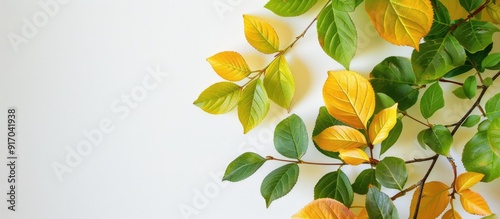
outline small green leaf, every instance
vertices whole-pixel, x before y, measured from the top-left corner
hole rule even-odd
[[[466,10],[466,11],[471,12],[475,9],[482,5],[484,1],[484,0],[459,0],[460,5]]]
[[[395,103],[395,101],[389,96],[383,93],[376,93],[375,98],[376,96],[376,102],[374,114],[376,115],[377,114],[382,110],[390,107],[394,105]]]
[[[452,91],[452,92],[455,96],[461,99],[467,99],[468,97],[466,95],[463,87],[459,87]]]
[[[464,83],[463,88],[465,94],[468,99],[472,99],[476,94],[477,88],[477,80],[475,76],[476,75],[471,75],[466,79]]]
[[[229,164],[224,174],[223,181],[227,181],[236,182],[243,180],[254,174],[266,161],[266,159],[255,153],[250,152],[246,152],[238,157]]]
[[[423,134],[424,142],[430,149],[439,154],[444,156],[448,156],[449,152],[450,149],[453,142],[453,138],[449,130],[449,129],[442,125],[434,125],[431,129],[427,129]]]
[[[500,157],[500,118],[495,118],[491,123],[491,124],[487,130],[487,137],[492,150],[496,155]]]
[[[478,126],[478,132],[480,132],[487,131],[490,125],[491,125],[491,121],[487,119],[487,120],[482,121]]]
[[[363,0],[341,0],[337,1],[332,1],[332,5],[333,9],[340,11],[347,12],[353,12],[356,8],[362,1]]]
[[[391,131],[389,132],[388,136],[381,144],[381,148],[380,155],[381,155],[387,151],[389,149],[396,143],[400,136],[402,132],[403,126],[403,122],[402,124],[401,119],[398,119],[395,125]]]
[[[496,118],[500,117],[500,93],[497,93],[486,102],[485,107],[486,115],[489,120],[493,120]]]
[[[313,131],[312,136],[316,136],[326,129],[326,128],[337,125],[345,125],[345,124],[331,116],[328,112],[326,107],[322,106],[319,110],[318,116],[316,120],[315,126]],[[323,154],[327,156],[332,158],[339,159],[339,153],[337,152],[332,152],[321,149],[317,144],[313,141],[314,144],[317,150],[318,150]]]
[[[436,111],[442,108],[445,104],[443,95],[443,91],[441,87],[438,82],[436,82],[427,88],[427,89],[424,93],[421,99],[420,106],[420,110],[423,117],[427,119],[431,117]]]
[[[292,76],[290,68],[284,56],[279,56],[271,62],[268,68],[267,68],[263,82],[264,82],[264,86],[268,95],[271,100],[280,106],[288,110],[290,109],[291,104],[295,91],[295,85],[293,76]]]
[[[345,206],[350,207],[352,203],[354,198],[354,194],[352,189],[351,184],[347,176],[340,170],[328,173],[319,180],[314,189],[314,199],[325,198],[331,198],[336,200],[344,204]]]
[[[392,201],[389,196],[379,190],[375,187],[371,187],[368,191],[366,198],[366,208],[368,215],[370,219],[398,219],[399,215],[397,209]]]
[[[298,16],[303,14],[313,7],[317,0],[285,0],[287,1],[279,0],[270,0],[264,7],[268,9],[277,15],[284,17],[289,17]]]
[[[480,122],[481,116],[477,115],[470,115],[462,124],[461,126],[468,127],[472,127],[476,125]]]
[[[466,170],[472,172],[481,173],[485,175],[482,181],[485,182],[490,182],[499,177],[500,177],[500,157],[495,154],[492,149],[490,145],[488,140],[486,131],[481,131],[476,134],[471,140],[467,142],[464,148],[462,156],[462,161]]]
[[[199,107],[206,112],[213,114],[221,114],[226,113],[234,109],[237,105],[241,95],[241,87],[236,84],[229,82],[220,82],[212,85],[203,91],[199,96],[197,100],[195,100],[193,104]]]
[[[486,77],[488,78],[484,78],[483,83],[483,85],[487,86],[491,86],[493,83],[493,81],[491,77]]]
[[[454,31],[454,35],[463,47],[472,53],[482,50],[486,47],[493,42],[492,37],[494,33],[500,31],[497,27],[490,23],[485,21],[475,20],[470,20],[458,26],[456,30]]]
[[[443,76],[453,69],[464,64],[466,60],[466,55],[464,49],[453,35],[449,34],[444,38],[428,41],[420,45],[420,51],[414,50],[411,56],[411,61],[418,83],[425,83],[435,81]]]
[[[424,37],[425,41],[427,41],[435,39],[444,38],[449,31],[449,30],[451,26],[451,19],[448,11],[446,7],[440,2],[442,1],[430,1],[433,3],[434,13],[434,21],[433,21],[431,29],[427,36]]]
[[[357,46],[357,34],[355,26],[348,13],[333,9],[331,4],[324,8],[321,12],[317,22],[317,29],[319,44],[328,55],[348,69],[351,61],[355,54]]]
[[[365,169],[357,176],[355,181],[352,185],[353,191],[358,194],[363,195],[367,193],[370,186],[375,186],[378,188],[382,187],[381,186],[380,184],[377,180],[375,174],[375,170],[373,169]]]
[[[259,124],[264,119],[268,112],[270,106],[270,102],[261,80],[257,79],[250,82],[244,89],[240,100],[238,106],[238,116],[241,123],[244,129],[244,133],[248,132]]]
[[[469,72],[472,69],[476,69],[482,73],[485,69],[481,66],[484,59],[490,52],[492,49],[492,44],[490,44],[483,50],[479,51],[475,53],[471,53],[467,51],[465,51],[467,59],[464,64],[454,69],[447,73],[444,77],[448,78],[456,76],[465,73]]]
[[[289,193],[296,183],[298,178],[299,172],[299,166],[295,163],[291,163],[293,164],[288,164],[278,168],[273,171],[265,177],[262,183],[261,188],[261,194],[266,201],[266,207],[269,207],[272,202],[284,196]]]
[[[424,136],[425,132],[428,132],[426,131],[430,129],[425,129],[421,131],[420,131],[417,136],[417,140],[419,144],[422,148],[426,150],[427,148],[427,147],[424,141]]]
[[[277,151],[282,155],[286,157],[300,160],[301,158],[306,152],[308,144],[308,136],[306,128],[304,123],[301,118],[294,114],[281,121],[276,127],[274,134],[274,144]]]
[[[482,62],[482,67],[487,69],[494,70],[500,70],[500,53],[490,53]]]
[[[403,190],[406,182],[408,178],[408,174],[404,160],[396,157],[386,157],[377,164],[375,173],[378,181],[385,187],[394,189]]]

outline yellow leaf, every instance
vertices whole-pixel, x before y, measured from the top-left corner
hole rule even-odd
[[[456,191],[459,193],[465,190],[469,189],[476,184],[481,181],[481,180],[484,176],[484,174],[472,172],[466,172],[464,173],[459,175],[456,180],[455,187]]]
[[[292,216],[292,219],[355,219],[356,217],[354,213],[340,202],[333,199],[325,198],[321,198],[323,199],[318,199],[313,201],[307,205],[296,214]]]
[[[449,209],[442,217],[442,219],[462,219],[462,218],[455,210],[451,209]]]
[[[334,152],[338,152],[339,150],[344,149],[357,148],[366,145],[366,139],[363,134],[359,131],[353,128],[346,126],[331,126],[322,131],[323,132],[312,138],[321,149]]]
[[[467,17],[468,13],[460,4],[458,0],[440,0],[445,6],[448,10],[451,19],[454,20]]]
[[[211,65],[215,72],[221,77],[229,81],[238,81],[243,79],[249,75],[251,71],[249,67],[243,57],[239,53],[230,51],[225,51],[216,54],[206,59]]]
[[[358,213],[360,214],[358,214],[356,219],[369,219],[369,218],[366,208],[364,208]]]
[[[370,160],[367,154],[362,150],[358,148],[351,148],[349,149],[341,149],[339,152],[339,157],[348,164],[353,165],[358,165],[367,162],[371,161]]]
[[[433,22],[433,9],[430,0],[366,0],[365,3],[366,10],[372,22],[380,36],[389,42],[398,45],[405,45],[413,47],[418,51],[420,40],[429,32]]]
[[[418,214],[418,218],[426,219],[431,218],[437,218],[445,209],[448,204],[450,199],[448,189],[449,191],[449,187],[441,182],[433,181],[425,184],[422,196]],[[410,207],[410,218],[413,218],[415,211],[417,202],[421,187],[420,187],[414,192]]]
[[[499,7],[500,1],[499,2],[498,0],[496,5],[491,2],[486,6],[486,14],[484,11],[482,14],[482,20],[491,22],[495,24],[500,24],[500,5]]]
[[[250,45],[259,51],[263,53],[268,54],[274,53],[279,51],[279,41],[278,36],[274,29],[271,25],[259,18],[254,16],[247,15],[243,15],[244,21],[244,30],[245,36]]]
[[[326,107],[330,114],[337,119],[355,128],[361,128],[365,129],[367,128],[366,124],[373,114],[375,106],[375,96],[374,91],[370,83],[367,79],[355,72],[346,70],[342,71],[328,71],[328,77],[323,88],[323,96]]]
[[[484,216],[492,214],[492,213],[487,203],[483,197],[477,193],[470,190],[465,190],[458,194],[460,194],[460,200],[465,211],[472,214]]]
[[[376,144],[380,143],[387,138],[389,133],[395,125],[397,121],[397,103],[390,107],[382,110],[377,114],[375,116],[370,125],[369,130],[369,137],[372,144]]]

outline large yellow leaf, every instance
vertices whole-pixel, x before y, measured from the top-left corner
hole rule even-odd
[[[216,54],[206,59],[211,65],[214,70],[218,75],[224,79],[231,81],[238,81],[243,79],[249,75],[251,71],[249,67],[243,57],[239,53],[231,51],[225,51]]]
[[[337,152],[342,149],[357,148],[366,145],[366,139],[363,134],[359,131],[353,128],[346,126],[342,126],[333,126],[329,127],[324,130],[318,135],[313,137],[313,139],[320,148],[328,151]]]
[[[328,77],[323,88],[323,96],[326,107],[330,114],[337,119],[355,128],[359,128],[367,129],[366,125],[368,121],[373,114],[375,106],[375,95],[372,87],[370,83],[367,79],[355,72],[346,70],[342,71],[328,71]]]
[[[455,187],[456,191],[459,193],[465,190],[469,189],[476,184],[481,181],[481,180],[484,176],[484,174],[472,172],[466,172],[464,173],[459,175],[456,180]]]
[[[439,216],[445,209],[448,204],[450,199],[448,191],[450,187],[441,182],[433,181],[425,184],[422,196],[418,214],[418,218],[426,219],[431,218],[435,218]],[[410,218],[413,218],[415,211],[419,193],[420,193],[421,187],[419,187],[414,193],[411,203],[410,208]]]
[[[346,163],[352,165],[358,165],[367,162],[371,161],[370,160],[367,154],[362,150],[358,148],[350,148],[348,149],[343,149],[339,150],[339,157]]]
[[[372,144],[376,144],[380,143],[387,138],[389,133],[395,125],[397,121],[397,103],[390,107],[385,109],[376,114],[370,125],[369,130],[369,137]]]
[[[470,190],[465,190],[460,193],[460,200],[465,211],[469,213],[484,216],[492,214],[492,213],[487,203],[483,197],[477,193]]]
[[[263,53],[268,54],[274,53],[279,51],[279,41],[278,36],[273,27],[269,24],[261,19],[257,17],[248,15],[244,15],[244,30],[245,36],[250,45],[259,51]]]
[[[366,0],[365,3],[366,10],[372,22],[380,36],[389,42],[398,45],[407,45],[413,47],[418,51],[420,41],[430,30],[433,20],[433,9],[430,0]]]
[[[462,218],[455,210],[451,209],[449,209],[442,217],[442,219],[462,219]]]
[[[318,199],[313,201],[307,205],[297,213],[291,217],[293,219],[354,219],[356,218],[355,214],[340,202],[336,200],[327,198]]]

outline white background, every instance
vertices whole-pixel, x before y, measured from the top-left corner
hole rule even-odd
[[[202,90],[220,80],[204,59],[220,51],[233,50],[240,52],[248,61],[252,69],[261,69],[272,59],[271,55],[261,55],[246,43],[243,32],[242,13],[264,17],[278,32],[282,45],[287,45],[306,27],[321,7],[322,1],[308,13],[298,18],[280,18],[262,7],[267,1],[210,0],[206,1],[123,1],[69,0],[48,16],[38,1],[0,0],[0,110],[0,124],[6,128],[6,109],[14,105],[18,110],[18,183],[16,212],[7,211],[6,131],[1,128],[0,169],[0,218],[288,218],[313,199],[313,187],[319,178],[338,167],[301,166],[299,181],[292,192],[266,209],[264,200],[260,195],[260,183],[267,173],[282,164],[269,161],[253,176],[239,183],[220,183],[220,176],[229,162],[245,151],[255,151],[260,154],[279,157],[272,144],[272,129],[277,122],[289,114],[273,105],[268,117],[259,127],[244,136],[235,112],[220,116],[209,115],[192,104]],[[322,52],[317,42],[314,26],[286,56],[289,61],[296,81],[297,91],[291,111],[304,119],[310,133],[322,102],[321,89],[327,71],[344,69]],[[389,55],[409,56],[412,49],[388,45],[375,34],[361,7],[352,15],[358,27],[360,47],[350,69],[366,75],[379,62]],[[53,164],[69,165],[64,159],[87,139],[83,133],[97,130],[102,120],[111,121],[113,129],[85,156],[58,180]],[[413,137],[422,126],[407,120],[405,131],[396,148],[390,150],[386,155],[397,155],[407,159],[432,155],[419,149]],[[449,109],[440,111],[434,120],[453,123],[472,103],[455,103],[455,97],[448,97]],[[483,194],[494,211],[499,207],[498,180],[490,184],[481,184],[473,189]],[[27,21],[33,23],[33,16],[41,16],[35,32],[16,47],[9,40],[9,34],[22,35]],[[146,90],[142,84],[148,77],[148,67],[168,73],[154,89]],[[429,180],[443,180],[448,183],[451,176],[449,164],[441,158]],[[410,165],[409,185],[421,178],[429,163]],[[460,159],[457,152],[474,131],[461,130],[452,152],[460,165]],[[407,216],[411,194],[395,201],[403,218]],[[304,159],[310,161],[330,161],[311,147]],[[362,168],[345,167],[352,181]],[[121,102],[124,96],[136,95],[133,107]],[[180,209],[190,209],[193,215],[183,217]],[[356,196],[355,205],[363,205],[362,197]],[[409,111],[418,117],[418,110]],[[218,5],[224,10],[217,10],[213,5]],[[385,190],[391,195],[396,191]],[[461,209],[457,200],[455,207]]]

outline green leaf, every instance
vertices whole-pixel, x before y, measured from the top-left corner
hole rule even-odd
[[[464,49],[453,35],[448,34],[445,38],[428,41],[420,45],[420,51],[414,50],[411,56],[411,61],[418,83],[424,83],[437,80],[456,67],[463,65],[466,59],[466,55]]]
[[[345,125],[345,124],[331,116],[328,112],[326,107],[322,106],[319,110],[318,116],[316,120],[315,126],[313,131],[312,136],[315,136],[319,134],[327,128],[332,126],[339,125]],[[317,144],[313,141],[314,144],[317,150],[318,150],[323,154],[327,156],[332,158],[339,159],[339,153],[337,152],[332,152],[321,149]]]
[[[379,93],[383,93],[391,97],[394,101],[398,103],[398,110],[405,111],[411,107],[417,102],[419,94],[419,90],[414,88],[407,84],[392,84],[393,86],[382,81],[378,80],[373,80],[372,78],[371,83],[375,92]]]
[[[261,80],[257,79],[250,82],[244,89],[240,100],[238,106],[238,115],[240,122],[243,126],[244,130],[244,134],[248,132],[259,124],[264,119],[267,114],[269,110],[270,104],[269,99],[266,92],[264,88]]]
[[[386,157],[378,163],[376,167],[376,171],[375,172],[377,180],[385,187],[394,189],[403,190],[406,182],[408,178],[408,174],[404,160],[396,157]]]
[[[336,200],[344,204],[345,206],[350,207],[352,203],[354,198],[354,194],[352,189],[351,184],[347,176],[340,170],[333,172],[329,173],[324,176],[319,180],[314,189],[314,199],[325,198],[331,198]]]
[[[199,107],[206,112],[213,114],[221,114],[226,113],[234,109],[237,105],[241,95],[241,87],[236,84],[229,82],[220,82],[212,85],[203,91],[199,96],[194,102],[193,104]]]
[[[288,164],[278,168],[273,171],[265,177],[262,183],[261,188],[261,194],[266,201],[266,207],[269,207],[272,202],[284,196],[289,193],[296,183],[298,178],[299,172],[299,166],[295,163],[291,163],[293,164]]]
[[[490,53],[482,62],[482,67],[487,69],[494,70],[500,70],[500,53]]]
[[[427,88],[427,89],[424,93],[421,99],[420,105],[420,109],[421,113],[425,119],[427,119],[431,117],[436,111],[444,107],[445,104],[443,95],[443,91],[441,87],[438,82],[436,82]]]
[[[466,170],[472,172],[481,173],[485,175],[482,181],[485,182],[490,182],[499,177],[500,177],[500,157],[495,154],[492,149],[487,138],[487,131],[483,131],[478,133],[468,142],[467,142],[464,148],[462,156],[462,161]]]
[[[491,214],[491,215],[480,218],[482,219],[498,219],[496,215],[497,214]]]
[[[368,215],[370,219],[398,219],[399,215],[397,209],[392,201],[389,196],[379,190],[375,187],[371,187],[368,191],[366,198],[366,208]]]
[[[495,118],[491,123],[487,130],[487,137],[492,150],[497,155],[495,156],[500,156],[500,118]]]
[[[474,68],[479,70],[481,72],[485,71],[481,64],[485,57],[489,54],[492,49],[492,43],[485,48],[485,49],[475,53],[471,53],[465,50],[467,58],[465,64],[454,69],[447,73],[444,77],[448,78],[456,76],[467,72]]]
[[[477,115],[470,115],[462,124],[461,126],[468,127],[472,127],[476,125],[480,122],[481,116]]]
[[[389,149],[396,143],[400,136],[402,132],[403,128],[403,124],[401,121],[401,119],[398,119],[395,125],[391,131],[390,131],[388,136],[381,144],[381,148],[380,155],[381,155],[387,151]]]
[[[423,149],[427,149],[427,147],[424,141],[424,137],[425,131],[426,133],[428,129],[423,129],[425,130],[420,131],[417,136],[417,140],[419,144]]]
[[[270,0],[264,7],[268,9],[277,15],[284,17],[289,17],[298,16],[303,14],[313,7],[317,0],[285,0],[287,1],[281,0]]]
[[[423,134],[424,142],[430,149],[439,154],[444,156],[448,156],[449,152],[450,149],[453,142],[453,138],[449,130],[449,129],[442,125],[434,125],[431,129],[427,129]]]
[[[468,98],[465,93],[464,89],[461,85],[461,87],[459,87],[452,91],[453,94],[457,97],[461,99],[468,99]]]
[[[382,110],[390,107],[394,105],[395,103],[395,101],[389,96],[383,93],[376,93],[375,97],[376,99],[375,111],[374,112],[375,115]]]
[[[295,85],[293,76],[292,76],[290,68],[284,56],[279,56],[271,62],[268,68],[267,68],[263,82],[267,93],[270,99],[280,106],[288,110],[290,109],[291,104],[295,91]]]
[[[246,152],[238,157],[230,163],[226,169],[223,179],[223,181],[227,181],[236,182],[243,180],[254,174],[266,161],[266,159],[255,153],[250,152]]]
[[[500,93],[497,93],[486,102],[485,107],[486,115],[488,119],[493,120],[496,118],[500,117]]]
[[[318,38],[320,45],[328,55],[348,69],[351,61],[355,54],[357,45],[357,34],[355,26],[348,13],[333,9],[331,4],[324,8],[321,12],[317,22],[317,26]]]
[[[375,186],[378,188],[382,187],[381,186],[380,184],[377,180],[375,174],[375,170],[373,169],[365,169],[357,176],[355,181],[352,185],[353,191],[358,194],[363,195],[367,193],[370,186]]]
[[[457,38],[456,38],[465,49],[472,53],[485,49],[487,46],[493,42],[492,37],[494,33],[499,31],[499,29],[489,22],[477,20],[470,20],[458,26],[454,33]]]
[[[464,93],[468,99],[472,99],[476,94],[477,88],[477,81],[475,75],[470,75],[464,82],[463,88],[464,92]]]
[[[433,3],[434,13],[434,20],[430,31],[427,36],[424,37],[425,41],[427,41],[435,39],[444,38],[449,31],[449,30],[451,26],[451,19],[449,13],[447,9],[441,2],[442,1],[430,1]]]
[[[471,12],[475,9],[482,5],[484,1],[484,0],[459,0],[460,5],[466,10],[466,11]]]
[[[491,77],[486,77],[488,78],[484,78],[483,83],[484,86],[491,86],[493,83],[493,81]]]
[[[274,144],[277,151],[282,155],[289,158],[297,159],[299,160],[306,152],[308,144],[308,136],[306,128],[304,123],[301,118],[294,114],[281,121],[276,127],[274,134]]]
[[[340,11],[347,12],[353,12],[356,8],[362,1],[363,0],[340,0],[336,1],[332,1],[332,5],[333,9]]]
[[[479,132],[487,131],[490,125],[491,125],[491,121],[487,119],[487,120],[482,121],[478,126],[477,131],[478,129],[478,133]]]

